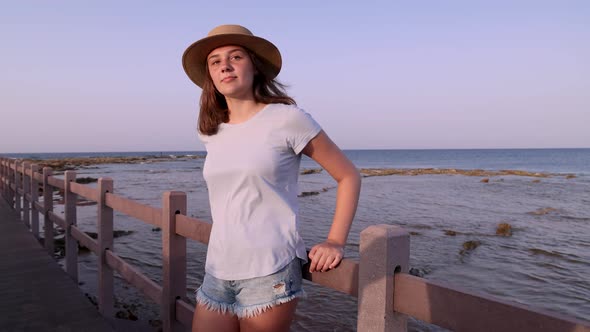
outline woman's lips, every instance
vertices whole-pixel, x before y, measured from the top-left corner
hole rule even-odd
[[[227,77],[222,79],[221,82],[224,83],[226,83],[234,80],[238,77],[233,76],[229,76]]]

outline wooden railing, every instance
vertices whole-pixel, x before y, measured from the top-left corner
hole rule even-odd
[[[164,331],[184,330],[191,326],[194,308],[186,299],[186,240],[191,239],[205,244],[209,242],[211,223],[186,216],[187,200],[185,193],[173,191],[163,193],[162,208],[154,208],[114,194],[113,179],[100,177],[96,189],[76,183],[76,172],[66,170],[63,180],[53,176],[51,169],[46,167],[40,172],[37,165],[0,157],[0,193],[17,212],[35,237],[39,238],[39,213],[44,216],[44,246],[53,255],[53,223],[65,229],[65,251],[66,271],[74,280],[78,279],[77,255],[79,243],[98,256],[98,306],[100,313],[106,317],[113,317],[114,299],[114,271],[152,300],[160,305]],[[339,267],[328,272],[311,274],[304,268],[303,277],[315,283],[358,298],[357,331],[407,331],[407,315],[455,331],[553,331],[590,332],[590,326],[588,322],[500,300],[490,296],[473,293],[448,285],[409,275],[409,234],[399,226],[377,225],[369,227],[361,232],[359,260],[344,259]],[[115,210],[162,229],[163,280],[161,285],[152,280],[113,251],[113,220]],[[97,240],[91,238],[76,226],[76,203],[79,196],[97,203]],[[53,193],[55,187],[64,191],[64,218],[53,212]],[[40,185],[43,189],[42,203],[38,201]]]

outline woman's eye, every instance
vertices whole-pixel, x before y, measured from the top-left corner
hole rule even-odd
[[[240,55],[235,55],[230,59],[234,60],[238,60],[242,58]]]
[[[221,62],[219,60],[215,60],[215,61],[210,62],[210,66],[213,66],[218,64]]]

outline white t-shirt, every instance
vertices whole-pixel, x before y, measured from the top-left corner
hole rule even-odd
[[[208,189],[213,222],[206,262],[206,272],[219,279],[228,280],[240,280],[269,275],[279,270],[296,257],[307,260],[306,248],[298,232],[298,177],[302,150],[321,130],[319,124],[307,113],[293,105],[269,104],[245,122],[238,124],[220,124],[218,133],[211,136],[199,135],[207,150],[203,173]]]

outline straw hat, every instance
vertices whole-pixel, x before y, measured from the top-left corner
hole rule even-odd
[[[256,54],[261,61],[263,65],[262,69],[267,76],[274,79],[280,71],[282,63],[281,55],[277,47],[267,40],[253,35],[251,31],[244,27],[239,25],[221,25],[210,31],[206,37],[199,40],[190,45],[184,53],[182,60],[184,69],[190,79],[198,86],[202,87],[206,77],[206,60],[210,52],[219,47],[227,45],[236,45],[244,47]]]

